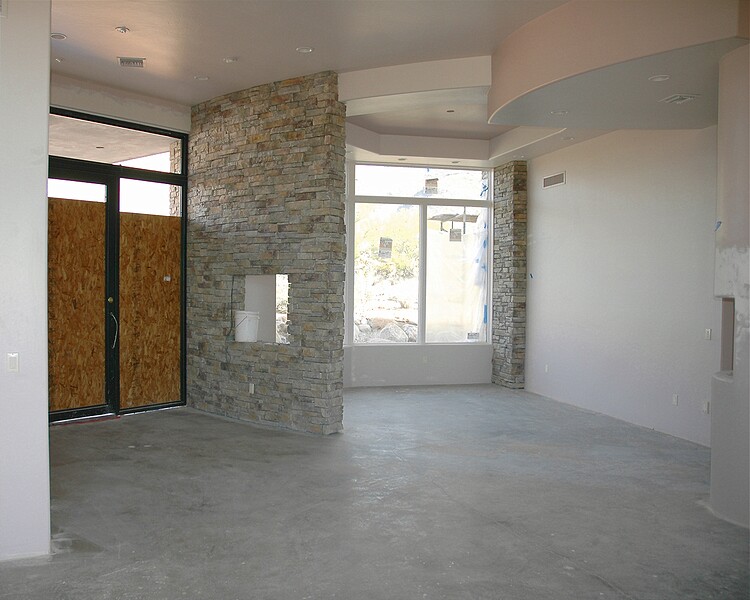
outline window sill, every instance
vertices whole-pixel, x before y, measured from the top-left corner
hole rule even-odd
[[[413,348],[417,347],[421,348],[452,347],[450,348],[465,347],[489,347],[493,345],[489,342],[445,342],[405,343],[401,342],[395,343],[376,343],[362,343],[344,344],[343,348],[359,348],[376,347],[381,348],[386,347]]]

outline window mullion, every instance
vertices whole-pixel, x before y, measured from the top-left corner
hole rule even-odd
[[[419,278],[418,301],[418,315],[417,344],[425,344],[426,312],[426,296],[427,236],[427,205],[423,202],[420,206],[419,247]]]
[[[355,225],[354,180],[354,163],[347,161],[346,170],[346,175],[345,224],[346,255],[345,270],[345,296],[344,300],[345,314],[345,331],[344,344],[350,345],[354,343],[354,337],[353,333],[354,325],[354,251]]]

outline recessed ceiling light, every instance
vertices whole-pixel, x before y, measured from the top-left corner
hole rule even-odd
[[[661,74],[663,75],[654,75],[648,78],[649,81],[656,82],[661,82],[666,81],[670,79],[670,76],[665,74]]]
[[[237,62],[238,62],[239,58],[237,57],[225,57],[224,59],[223,57],[223,62],[227,64],[231,64]]]
[[[314,52],[314,48],[306,46],[301,46],[294,49],[299,53],[304,54],[308,54]]]
[[[205,75],[197,75],[193,77],[195,78],[194,79],[198,81],[206,81],[210,79],[209,76]]]
[[[569,111],[567,110],[553,110],[555,111],[550,111],[550,114],[554,116],[563,116],[567,115]]]
[[[126,26],[119,26],[115,28],[115,31],[120,32],[118,33],[125,34],[127,33],[131,30]]]
[[[50,36],[52,39],[59,40],[63,40],[67,39],[67,35],[63,33],[55,32],[57,33],[51,33]]]

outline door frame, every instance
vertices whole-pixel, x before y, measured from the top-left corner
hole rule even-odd
[[[49,178],[105,184],[107,191],[105,226],[105,292],[103,317],[105,321],[105,378],[104,403],[87,407],[49,412],[50,422],[112,414],[117,415],[177,406],[186,405],[186,371],[187,329],[186,325],[187,283],[187,187],[188,178],[187,134],[148,126],[144,126],[53,107],[49,110],[52,114],[170,137],[181,143],[181,173],[166,173],[143,169],[55,156],[49,156]],[[181,190],[180,309],[180,401],[124,409],[120,408],[119,348],[115,336],[119,334],[119,218],[119,192],[121,179],[131,179],[178,186]],[[107,298],[112,298],[114,302],[108,303]],[[117,321],[110,318],[111,312]]]

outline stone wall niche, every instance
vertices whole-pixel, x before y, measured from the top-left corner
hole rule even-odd
[[[255,423],[321,434],[333,433],[342,429],[343,349],[343,305],[345,250],[344,210],[345,108],[338,100],[337,75],[327,72],[264,85],[223,96],[193,107],[189,148],[188,255],[188,404],[201,410]],[[247,343],[233,341],[232,314],[238,310],[253,310],[249,282],[267,280],[271,286],[279,274],[286,274],[289,282],[287,344],[270,340]]]
[[[274,275],[264,275],[246,276],[245,281],[245,291],[244,310],[259,314],[258,334],[257,339],[264,342],[277,343],[289,343],[288,328],[288,274],[276,274]]]

